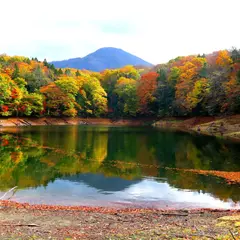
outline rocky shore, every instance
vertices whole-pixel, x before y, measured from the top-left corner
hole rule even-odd
[[[153,125],[158,128],[165,129],[181,131],[194,133],[206,135],[211,136],[215,136],[220,138],[229,139],[235,141],[240,141],[240,115],[233,115],[235,116],[219,117],[197,117],[179,120],[178,118],[173,118],[163,119],[155,122]]]

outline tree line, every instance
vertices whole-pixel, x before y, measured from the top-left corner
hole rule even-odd
[[[29,58],[17,56],[11,57],[4,54],[0,55],[0,116],[64,116],[73,117],[77,116],[88,117],[111,117],[115,118],[126,117],[138,117],[149,116],[153,117],[176,116],[210,116],[240,113],[240,50],[234,48],[230,50],[222,50],[208,54],[178,57],[165,64],[160,64],[149,70],[140,67],[128,66],[118,69],[107,69],[101,72],[95,72],[68,68],[59,70],[45,60],[41,62],[36,58]]]

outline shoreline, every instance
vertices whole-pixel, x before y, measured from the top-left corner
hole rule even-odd
[[[3,239],[57,239],[61,240],[72,239],[151,239],[232,239],[233,234],[235,239],[239,239],[240,235],[239,223],[240,219],[240,210],[230,210],[208,209],[175,210],[151,209],[137,208],[121,209],[105,207],[90,207],[78,206],[71,207],[23,204],[10,201],[0,201],[1,210],[0,211],[0,234]]]
[[[20,202],[12,200],[0,200],[0,208],[12,208],[29,210],[54,211],[58,210],[61,211],[71,211],[92,212],[96,212],[105,214],[112,213],[110,214],[123,213],[136,213],[134,212],[143,213],[148,213],[159,212],[163,213],[182,212],[191,214],[194,213],[208,212],[233,213],[240,213],[240,208],[214,208],[194,207],[173,208],[175,207],[169,208],[165,207],[163,208],[159,208],[143,206],[139,207],[135,205],[126,207],[122,206],[116,207],[118,206],[103,206],[73,205],[69,205],[47,204],[39,204],[23,202]]]
[[[213,136],[218,138],[223,139],[229,140],[235,142],[240,142],[240,115],[232,115],[234,116],[220,117],[198,117],[188,118],[184,120],[180,120],[177,118],[168,118],[157,121],[152,125],[157,128],[162,129],[166,129],[184,132],[191,133],[208,136]]]
[[[0,131],[7,127],[39,126],[49,126],[78,125],[106,126],[151,126],[155,127],[159,129],[192,133],[208,136],[211,136],[237,142],[240,142],[240,115],[232,115],[234,116],[220,117],[198,117],[186,118],[186,119],[174,117],[170,118],[164,118],[159,120],[151,118],[127,119],[118,119],[114,120],[107,118],[83,118],[79,117],[71,118],[44,117],[40,118],[23,117],[19,118],[14,117],[6,118],[0,118]]]
[[[49,126],[54,125],[52,126],[73,125],[94,125],[115,126],[143,126],[147,124],[150,125],[154,121],[151,119],[121,119],[113,120],[109,118],[83,118],[79,117],[71,118],[62,117],[64,118],[50,117],[35,118],[25,117],[11,117],[9,118],[0,118],[0,127],[4,128],[7,127],[13,127],[34,126]]]

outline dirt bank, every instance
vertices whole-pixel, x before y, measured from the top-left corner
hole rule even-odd
[[[92,239],[96,240],[105,239],[229,239],[240,239],[240,211],[225,211],[201,209],[188,211],[189,210],[168,210],[138,209],[117,209],[103,208],[81,207],[64,207],[37,205],[20,204],[12,202],[2,201],[0,203],[1,207],[0,212],[0,239],[57,239],[61,240],[70,239]]]
[[[240,115],[233,115],[235,116],[221,117],[197,117],[191,118],[184,120],[180,120],[177,118],[168,118],[155,122],[153,125],[159,128],[165,129],[169,129],[188,132],[193,132],[205,135],[220,137],[233,140],[240,141]]]
[[[82,118],[78,117],[74,118],[56,118],[52,117],[34,118],[30,118],[24,117],[20,118],[16,118],[10,117],[12,118],[0,118],[0,126],[2,127],[23,126],[32,126],[53,125],[96,125],[117,126],[132,126],[151,125],[153,121],[150,119],[122,119],[114,120],[106,118]]]

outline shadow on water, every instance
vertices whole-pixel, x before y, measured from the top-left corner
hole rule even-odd
[[[240,171],[240,145],[209,137],[192,135],[183,133],[165,132],[153,128],[125,127],[64,126],[47,126],[45,127],[30,127],[9,129],[0,135],[0,189],[4,191],[14,186],[18,186],[23,191],[37,191],[43,187],[47,188],[57,180],[61,180],[60,187],[63,181],[74,184],[81,184],[102,193],[122,193],[120,199],[124,199],[129,192],[139,199],[151,199],[153,195],[158,199],[149,188],[154,186],[156,190],[163,191],[163,187],[168,186],[167,195],[173,189],[208,195],[224,202],[231,201],[236,203],[240,201],[240,183],[229,184],[229,181],[238,179]],[[171,198],[163,197],[169,201],[176,201],[176,194]],[[63,186],[62,195],[66,191]],[[144,184],[144,188],[139,189]]]

